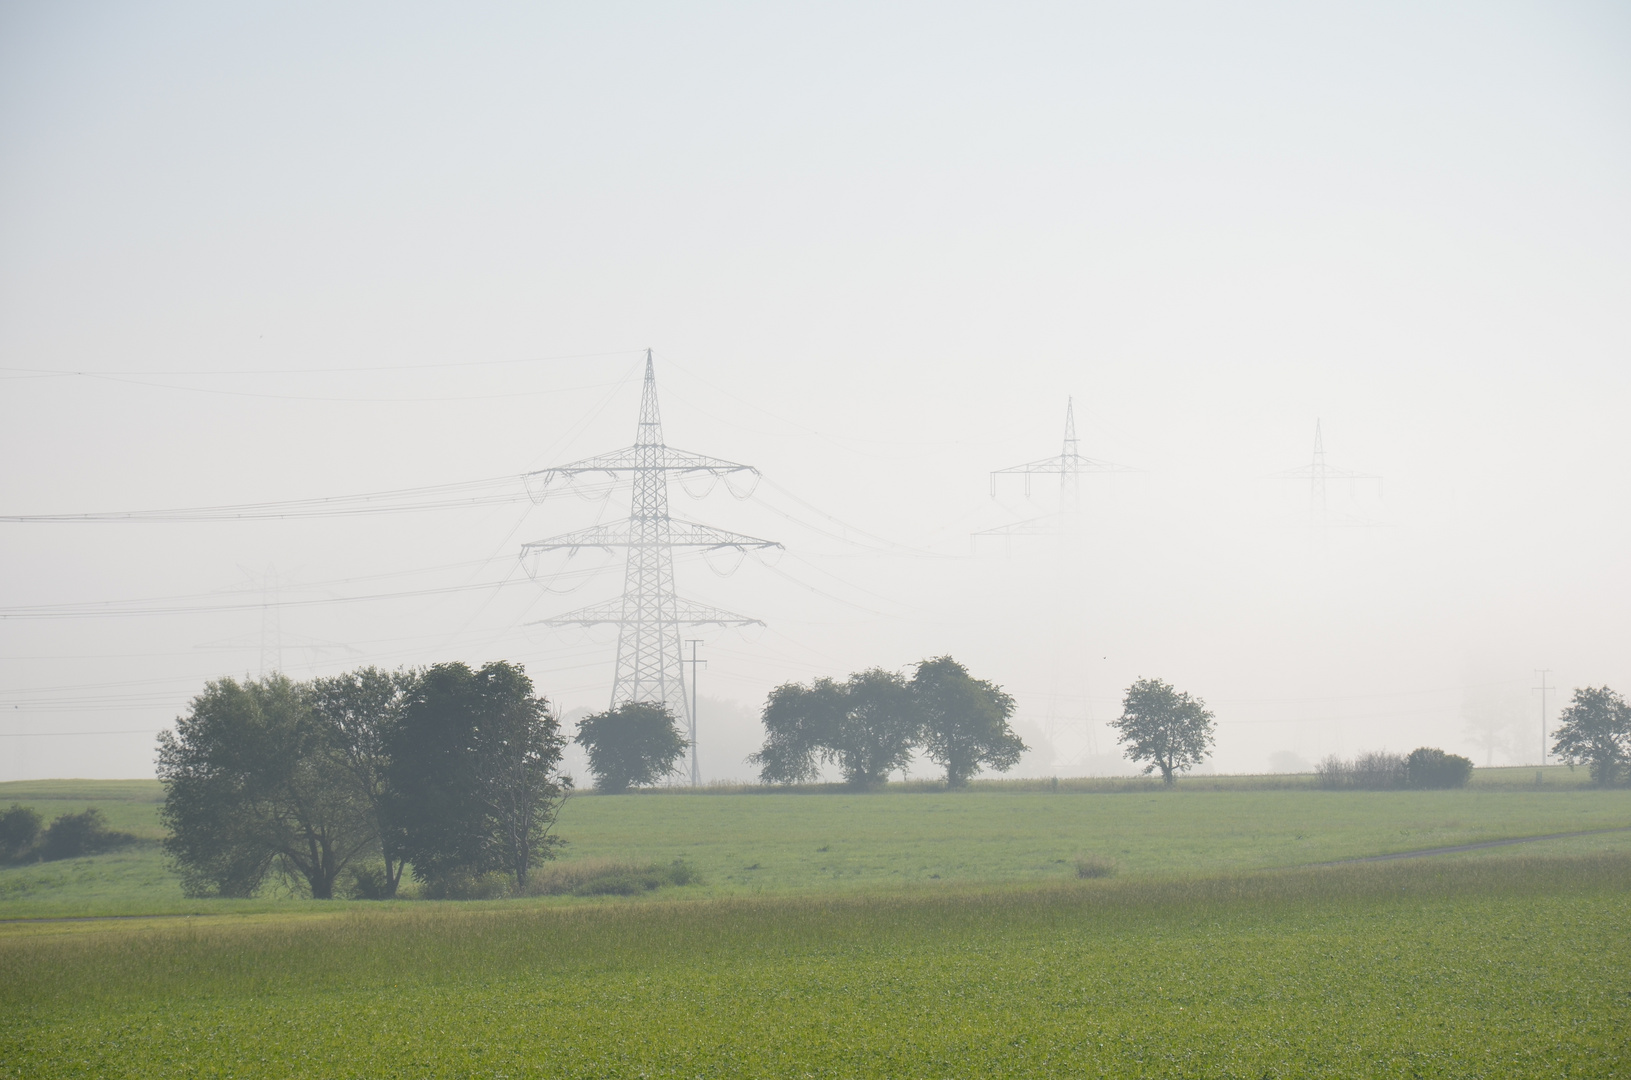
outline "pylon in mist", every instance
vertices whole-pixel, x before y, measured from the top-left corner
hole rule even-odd
[[[691,744],[691,783],[698,783],[696,716],[687,692],[681,643],[683,627],[706,625],[729,626],[763,625],[759,620],[681,599],[674,589],[673,549],[738,550],[781,548],[781,544],[675,518],[669,514],[668,485],[670,478],[759,476],[751,466],[668,447],[664,444],[652,356],[648,348],[636,438],[633,446],[528,475],[529,484],[541,488],[589,474],[632,478],[631,510],[626,524],[594,526],[524,545],[523,553],[593,548],[626,550],[625,581],[622,597],[533,623],[553,627],[611,625],[619,627],[616,667],[610,702],[612,709],[631,702],[664,703],[684,722]]]

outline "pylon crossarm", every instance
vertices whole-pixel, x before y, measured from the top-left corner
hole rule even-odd
[[[678,519],[671,519],[669,534],[661,541],[665,546],[702,548],[712,550],[731,548],[742,550],[782,548],[780,543],[736,533]],[[623,523],[594,526],[523,545],[522,555],[543,551],[566,550],[574,551],[584,548],[610,549],[649,545],[650,541],[631,539],[628,526]]]
[[[671,520],[671,538],[669,542],[674,546],[700,547],[715,550],[727,548],[735,548],[740,550],[755,549],[781,549],[783,545],[776,542],[719,529],[713,527],[676,518]]]
[[[714,625],[722,627],[764,625],[763,621],[684,600],[676,599],[672,614],[661,617],[658,621],[672,625]],[[569,626],[616,625],[625,621],[621,599],[593,605],[546,619],[529,622],[524,625],[559,627]]]

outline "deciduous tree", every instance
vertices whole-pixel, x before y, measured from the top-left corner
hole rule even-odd
[[[1127,744],[1126,755],[1132,760],[1146,762],[1143,772],[1147,774],[1159,768],[1165,783],[1174,783],[1177,774],[1203,762],[1213,742],[1213,716],[1201,700],[1177,691],[1161,679],[1140,679],[1131,685],[1125,694],[1122,715],[1110,725],[1118,731],[1118,741]]]
[[[1003,773],[1015,765],[1028,747],[1008,726],[1015,707],[1014,699],[995,684],[971,677],[965,667],[946,655],[920,662],[909,687],[929,758],[945,769],[948,786],[961,787],[982,768],[989,767]]]
[[[387,740],[387,814],[401,829],[401,854],[411,862],[416,879],[428,881],[448,880],[458,875],[503,871],[522,887],[533,863],[551,857],[558,840],[550,832],[566,788],[557,772],[562,746],[558,724],[545,699],[533,694],[532,683],[518,666],[496,661],[474,671],[462,663],[437,664],[421,673],[408,691]]]
[[[359,790],[329,729],[316,720],[301,687],[280,674],[258,681],[219,680],[208,684],[174,728],[160,735],[158,773],[167,793],[160,817],[171,833],[163,845],[179,869],[188,895],[251,896],[275,863],[305,880],[314,898],[330,899],[337,876],[378,842],[366,795]]]
[[[1631,708],[1620,695],[1606,686],[1576,689],[1570,703],[1559,716],[1559,725],[1554,735],[1553,753],[1572,766],[1584,764],[1589,766],[1593,783],[1604,787],[1614,785],[1631,757]]]
[[[674,773],[681,756],[689,744],[681,735],[675,718],[666,703],[632,702],[581,719],[574,741],[586,749],[598,789],[607,793],[625,792],[631,787],[652,784]]]

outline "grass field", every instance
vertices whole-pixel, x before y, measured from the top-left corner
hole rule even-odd
[[[48,816],[93,805],[144,842],[118,853],[0,870],[0,961],[0,1076],[673,1077],[716,1076],[1631,1076],[1631,831],[1396,862],[1313,867],[1310,863],[1502,838],[1631,825],[1631,790],[1597,791],[1529,770],[1450,792],[1324,792],[1282,782],[1216,778],[1165,792],[1134,783],[991,784],[955,794],[920,785],[872,794],[713,792],[574,797],[560,817],[571,860],[689,861],[703,881],[636,899],[560,897],[467,903],[184,900],[157,847],[158,785],[140,781],[0,784],[0,805],[20,800]],[[1075,880],[1077,855],[1113,859],[1116,877]],[[98,912],[136,918],[59,921]]]
[[[1494,770],[1469,789],[1438,792],[1328,792],[1282,785],[1288,778],[1199,778],[1170,792],[1128,781],[997,783],[955,793],[927,787],[870,793],[658,793],[622,796],[576,796],[565,806],[558,825],[570,860],[618,859],[662,863],[681,857],[697,869],[702,881],[686,891],[700,897],[892,889],[920,883],[1026,882],[1072,876],[1076,857],[1094,854],[1114,861],[1122,877],[1275,868],[1459,843],[1631,825],[1631,791],[1587,789],[1566,769],[1554,769],[1538,790],[1531,770]],[[158,847],[160,786],[154,781],[51,781],[0,784],[0,806],[19,801],[49,816],[94,805],[103,810],[112,826],[144,838],[138,846],[91,858],[0,869],[0,917],[234,911],[287,907],[287,898],[230,902],[185,900]],[[1626,837],[1606,836],[1547,842],[1547,852],[1626,851]]]

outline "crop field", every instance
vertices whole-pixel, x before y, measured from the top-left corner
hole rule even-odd
[[[1631,791],[1588,790],[1548,779],[1543,786],[1495,782],[1451,792],[1322,792],[1291,785],[991,785],[964,792],[652,794],[571,799],[560,818],[570,864],[687,860],[700,880],[634,897],[555,897],[476,902],[317,902],[273,895],[250,901],[185,901],[157,850],[157,786],[147,782],[0,784],[0,803],[29,803],[48,816],[93,805],[144,841],[115,853],[0,870],[0,986],[0,1077],[293,1076],[373,1077],[886,1076],[1621,1076],[1631,1074],[1631,832],[1619,831],[1398,862],[1310,864],[1461,843],[1631,825]],[[1114,862],[1114,877],[1077,880],[1078,856]]]
[[[1624,1076],[1631,1067],[1631,857],[1621,854],[1416,861],[1184,878],[948,887],[882,896],[840,895],[465,909],[432,904],[237,918],[4,927],[0,935],[0,1077],[78,1076],[686,1076],[1411,1076]]]

